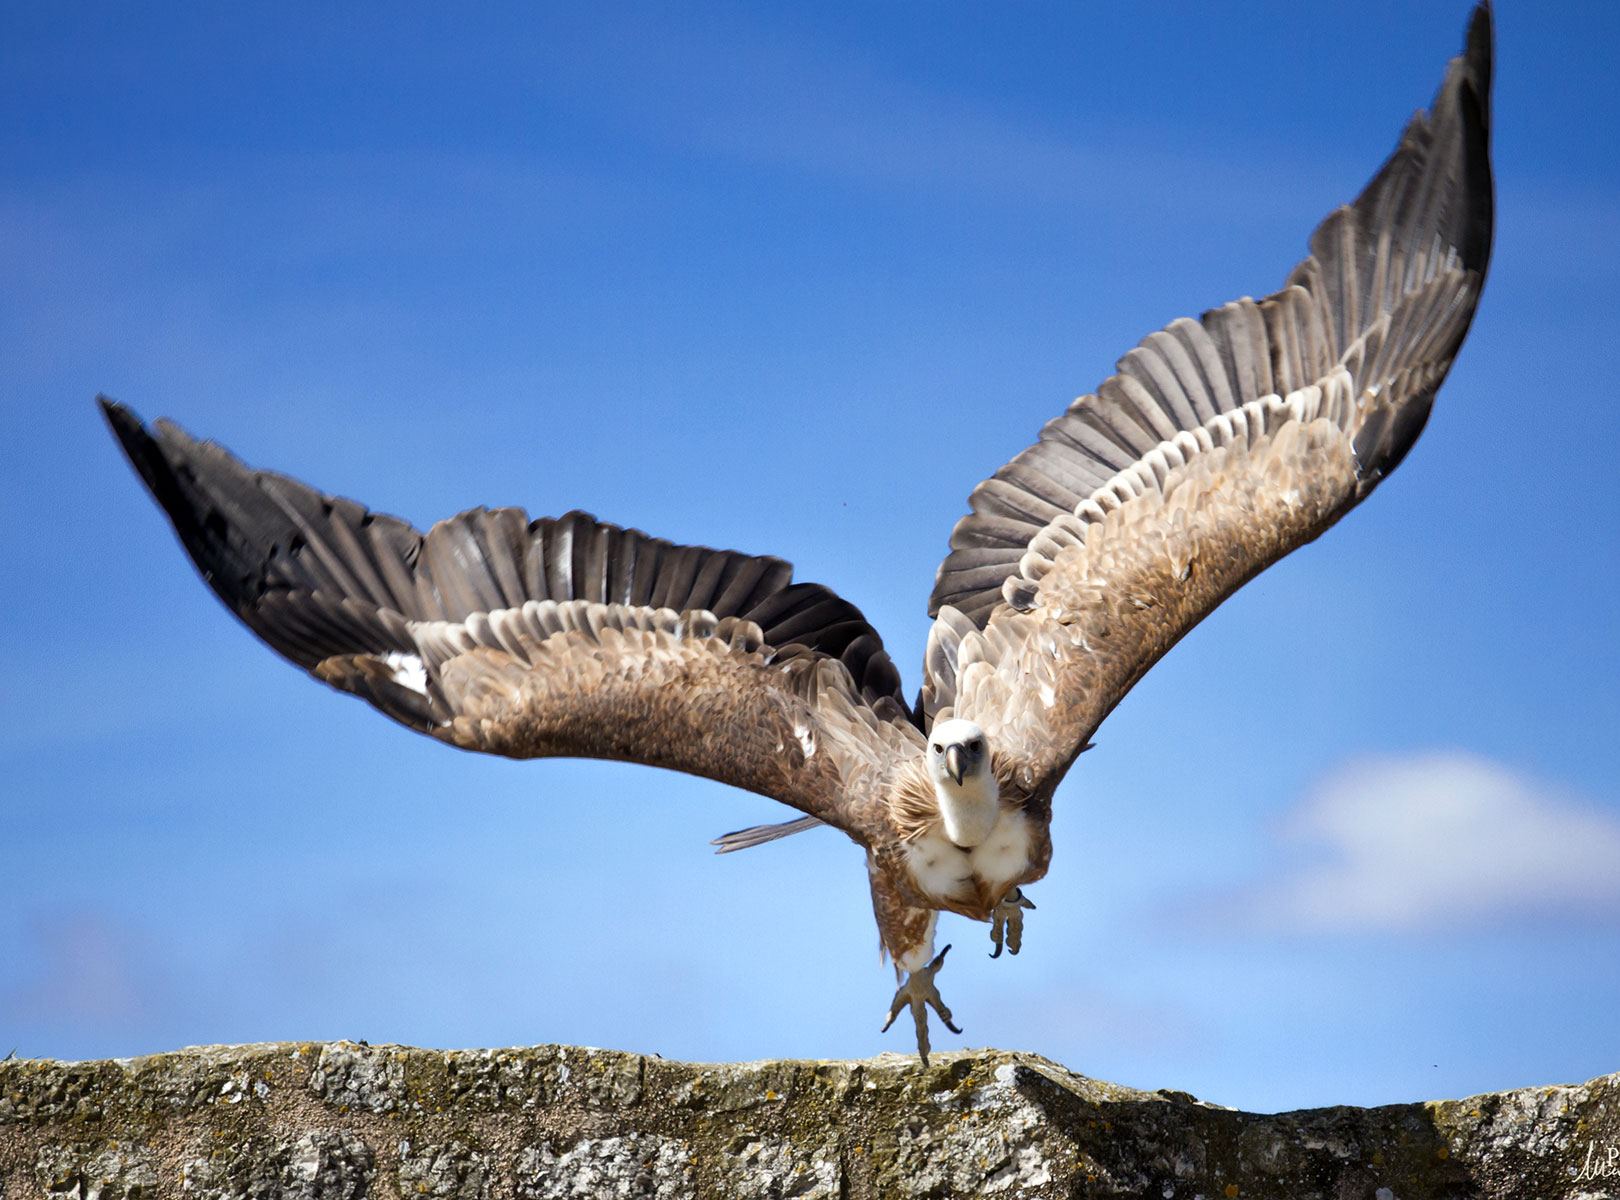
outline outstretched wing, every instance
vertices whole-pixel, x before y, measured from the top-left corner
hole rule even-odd
[[[1282,290],[1258,302],[1246,298],[1152,334],[1118,363],[1118,372],[1044,428],[1038,441],[975,489],[936,579],[921,709],[929,721],[948,708],[983,725],[1024,788],[1050,788],[1123,695],[1166,650],[1243,583],[1293,549],[1315,538],[1368,495],[1413,445],[1471,321],[1489,258],[1494,217],[1488,137],[1491,44],[1490,9],[1482,3],[1473,15],[1463,56],[1453,59],[1429,113],[1414,116],[1394,153],[1355,201],[1326,218]]]
[[[248,468],[222,448],[159,420],[149,431],[129,409],[103,399],[102,409],[129,458],[171,521],[187,553],[223,603],[274,650],[327,683],[365,699],[391,719],[462,748],[516,757],[577,756],[637,762],[705,776],[777,799],[860,836],[863,801],[894,762],[920,746],[893,663],[859,610],[822,585],[791,582],[791,565],[779,559],[668,543],[582,514],[530,521],[520,509],[471,509],[422,533],[396,518],[326,495],[286,476]]]

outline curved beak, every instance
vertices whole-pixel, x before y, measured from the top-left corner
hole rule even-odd
[[[966,754],[963,746],[959,744],[952,744],[945,751],[944,759],[947,772],[956,782],[958,786],[962,785],[966,764]]]

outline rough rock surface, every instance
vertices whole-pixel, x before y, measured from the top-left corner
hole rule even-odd
[[[1090,1080],[1035,1056],[986,1051],[936,1054],[929,1070],[897,1054],[859,1062],[681,1063],[623,1053],[561,1046],[453,1052],[335,1042],[198,1048],[141,1058],[86,1062],[17,1059],[0,1063],[0,1196],[5,1199],[142,1200],[153,1198],[356,1200],[360,1197],[595,1198],[1117,1197],[1415,1200],[1472,1197],[1620,1197],[1620,1074],[1576,1086],[1527,1089],[1452,1101],[1255,1115],[1203,1103],[1179,1092],[1147,1093]]]

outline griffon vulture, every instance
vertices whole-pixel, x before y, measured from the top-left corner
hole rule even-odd
[[[952,1022],[936,988],[935,920],[941,910],[989,923],[996,950],[1019,951],[1028,885],[1046,873],[1053,791],[1106,716],[1155,661],[1245,581],[1341,519],[1399,464],[1417,438],[1474,314],[1492,244],[1493,202],[1488,140],[1492,18],[1481,4],[1428,112],[1412,118],[1392,155],[1353,203],[1330,213],[1280,291],[1172,322],[1124,355],[1115,374],[1046,425],[1034,443],[974,489],[936,576],[920,694],[910,702],[879,637],[852,603],[815,583],[795,583],[785,560],[669,542],[580,513],[532,520],[519,508],[473,508],[426,531],[241,461],[163,420],[148,428],[124,406],[102,400],[109,424],[205,580],[229,609],[280,655],[412,729],[463,749],[516,757],[579,756],[636,762],[705,776],[784,802],[802,817],[727,835],[716,844],[728,852],[824,823],[841,829],[865,851],[880,939],[901,977],[888,1023],[909,1005],[924,1063],[929,1049],[926,1004]]]

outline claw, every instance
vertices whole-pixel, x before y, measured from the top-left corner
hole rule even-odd
[[[1024,896],[1020,888],[1014,888],[1004,896],[992,912],[992,926],[991,935],[995,948],[989,956],[993,959],[1001,956],[1004,940],[1007,949],[1013,956],[1020,952],[1023,923],[1023,910],[1035,910],[1036,906]]]
[[[953,1023],[950,1011],[943,1002],[934,983],[934,975],[940,968],[951,946],[947,944],[927,966],[909,973],[905,982],[897,989],[882,1031],[886,1032],[891,1027],[899,1013],[909,1005],[915,1021],[919,1054],[924,1068],[928,1065],[930,1046],[926,1008],[931,1005],[947,1028],[959,1035],[962,1031]]]

